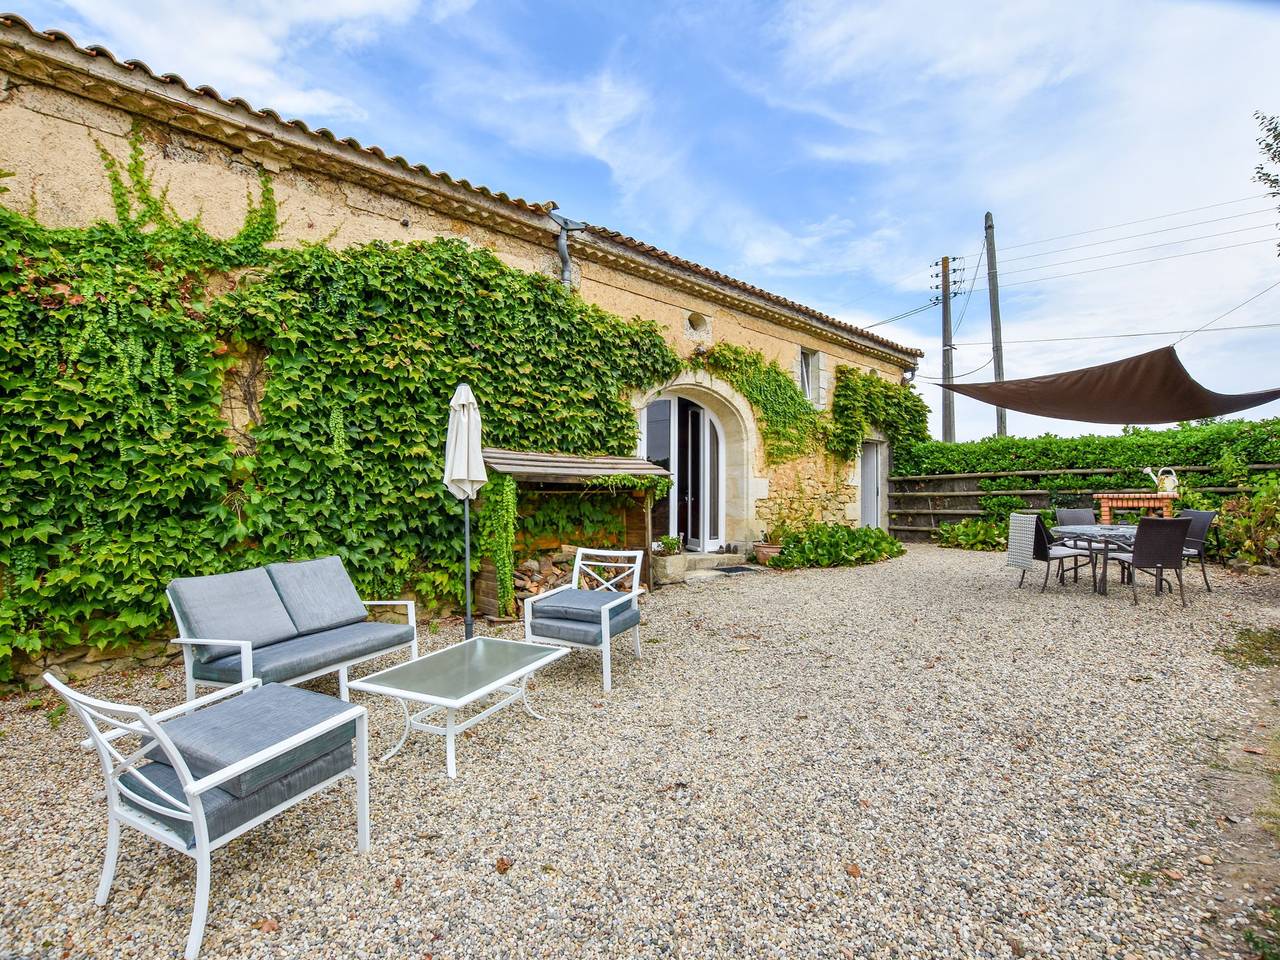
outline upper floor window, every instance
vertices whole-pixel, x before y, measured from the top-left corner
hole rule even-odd
[[[818,398],[817,392],[818,388],[818,361],[816,352],[802,348],[800,352],[799,375],[799,382],[802,393],[812,402],[817,402]]]

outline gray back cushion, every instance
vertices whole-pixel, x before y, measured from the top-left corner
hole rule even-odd
[[[335,555],[306,562],[269,564],[266,569],[299,635],[307,634],[357,622],[367,619],[367,612],[347,574],[340,558]]]
[[[186,628],[186,636],[196,638],[250,641],[254,649],[294,637],[298,633],[265,568],[254,569],[208,576],[176,579],[169,584],[168,592]],[[202,646],[194,648],[194,655],[204,663],[238,651],[234,648],[223,646]]]

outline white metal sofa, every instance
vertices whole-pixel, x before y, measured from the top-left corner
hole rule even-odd
[[[72,690],[46,672],[44,680],[62,696],[90,733],[83,746],[96,748],[105,778],[108,826],[104,867],[94,900],[101,906],[107,902],[118,858],[122,826],[129,826],[196,861],[196,883],[192,918],[185,959],[196,960],[208,912],[212,852],[305,799],[350,777],[356,781],[358,851],[369,850],[367,709],[319,693],[278,684],[263,686],[254,678],[154,715],[139,707],[92,698]]]
[[[339,557],[333,556],[297,563],[278,563],[228,574],[174,579],[166,591],[180,637],[170,642],[183,645],[187,700],[195,699],[197,686],[227,686],[257,678],[265,683],[294,684],[336,671],[342,700],[347,700],[348,667],[407,646],[413,659],[417,657],[416,605],[409,600],[369,601],[360,599]],[[399,625],[368,620],[370,606],[404,606],[409,622]]]
[[[615,551],[578,549],[570,583],[524,600],[525,637],[527,641],[598,651],[602,658],[604,691],[611,691],[611,639],[627,631],[631,632],[635,655],[641,657],[639,631],[640,615],[638,600],[644,590],[639,585],[643,553],[639,551]]]

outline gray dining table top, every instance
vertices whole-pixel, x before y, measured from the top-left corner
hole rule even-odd
[[[1132,545],[1136,536],[1137,526],[1125,524],[1082,524],[1078,525],[1063,525],[1051,527],[1051,533],[1058,538],[1077,538],[1091,541],[1127,545]]]

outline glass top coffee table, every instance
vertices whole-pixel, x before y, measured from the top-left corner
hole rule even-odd
[[[568,654],[570,649],[519,641],[479,636],[348,683],[350,689],[392,697],[401,704],[405,717],[405,729],[398,742],[381,760],[387,760],[400,750],[413,729],[444,736],[446,740],[446,765],[449,778],[456,778],[455,736],[519,699],[532,717],[542,719],[529,705],[526,688],[528,677],[542,667]],[[480,700],[504,695],[472,716],[459,720],[457,714]],[[428,704],[427,708],[411,716],[409,702]],[[444,726],[426,721],[439,713],[444,713]]]

